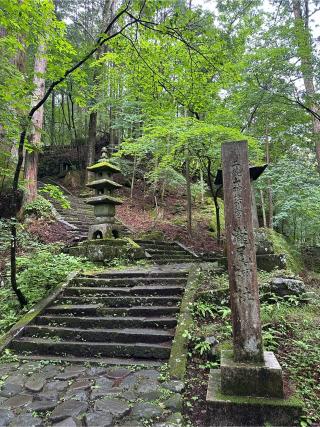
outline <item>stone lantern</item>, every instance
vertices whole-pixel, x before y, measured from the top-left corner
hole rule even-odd
[[[122,228],[121,224],[116,222],[115,217],[115,206],[122,204],[122,200],[112,195],[115,190],[122,187],[119,183],[113,181],[112,176],[115,173],[119,173],[121,169],[109,162],[107,155],[107,151],[106,147],[103,147],[101,157],[98,162],[88,167],[87,169],[93,176],[93,180],[89,181],[86,187],[92,188],[96,192],[94,196],[87,199],[85,203],[94,206],[95,223],[89,227],[89,240],[93,239],[118,238],[121,227]]]

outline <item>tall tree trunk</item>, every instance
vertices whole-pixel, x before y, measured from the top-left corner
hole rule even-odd
[[[26,152],[24,170],[24,177],[26,181],[26,187],[24,195],[24,204],[33,201],[37,196],[37,186],[38,164],[38,152],[41,140],[41,135],[43,124],[44,109],[42,105],[34,114],[32,118],[32,129],[29,138],[29,142],[32,147],[32,152]],[[43,42],[38,46],[38,51],[35,59],[34,72],[34,77],[33,81],[35,86],[33,104],[36,105],[43,97],[45,93],[45,80],[44,75],[46,70],[47,62],[45,55],[45,46]]]
[[[267,226],[266,216],[265,205],[263,192],[264,191],[260,190],[260,195],[261,205],[263,220],[263,227],[266,228]]]
[[[91,111],[89,119],[88,138],[88,146],[87,167],[94,161],[96,145],[97,133],[97,111]],[[114,15],[115,5],[115,0],[105,0],[103,11],[102,27],[103,29],[110,20],[111,20]],[[105,50],[101,48],[97,51],[96,58],[99,59],[99,58]],[[95,68],[93,79],[94,83],[98,77],[98,72]],[[86,179],[88,180],[90,176],[87,173]]]
[[[296,41],[298,49],[298,53],[301,63],[301,70],[307,98],[307,103],[311,110],[320,115],[320,109],[315,100],[316,93],[314,81],[315,79],[313,63],[313,57],[311,36],[309,26],[309,21],[308,12],[309,8],[308,4],[308,0],[304,0],[304,5],[305,15],[303,15],[302,9],[301,0],[292,0],[292,5],[295,23],[295,27]],[[320,120],[313,116],[312,117],[314,142],[319,174],[320,172]]]
[[[189,153],[187,151],[186,156],[186,180],[187,200],[187,228],[190,235],[192,234],[192,203],[191,188],[190,167],[189,157]]]
[[[269,214],[268,221],[268,228],[273,229],[273,202],[272,187],[272,183],[271,179],[268,179],[268,186],[267,190],[268,194]],[[266,161],[269,166],[270,163],[270,146],[268,130],[266,128],[265,142],[266,140]]]

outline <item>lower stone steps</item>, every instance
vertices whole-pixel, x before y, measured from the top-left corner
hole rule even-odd
[[[89,329],[84,329],[68,327],[44,326],[36,325],[26,327],[23,334],[24,337],[55,339],[62,338],[65,340],[71,340],[75,339],[86,342],[88,341],[95,342],[133,343],[137,342],[153,344],[156,343],[171,342],[174,336],[172,330],[160,330],[149,328],[134,328],[112,329],[95,328]]]
[[[93,276],[85,275],[76,277],[40,315],[36,317],[32,323],[24,327],[11,342],[11,348],[23,358],[38,357],[51,360],[55,357],[65,361],[67,357],[73,361],[77,358],[84,360],[104,360],[113,359],[130,360],[130,364],[144,363],[144,361],[153,361],[168,360],[177,322],[177,316],[188,273],[184,267],[154,267],[156,268],[113,271]]]
[[[175,327],[177,322],[175,317],[168,317],[164,316],[160,317],[138,317],[130,316],[122,317],[106,316],[102,317],[96,316],[88,317],[80,317],[52,315],[43,315],[36,318],[36,324],[41,325],[63,326],[76,327],[84,329],[89,328],[126,328],[130,327],[135,328],[158,328],[171,329]]]
[[[158,344],[134,343],[128,343],[124,344],[120,343],[89,342],[69,341],[64,340],[62,341],[39,338],[24,337],[20,337],[19,340],[12,340],[11,344],[11,348],[20,352],[31,352],[40,355],[48,355],[65,356],[66,354],[76,356],[82,355],[88,357],[120,357],[130,358],[153,359],[168,359],[170,355],[171,342]]]

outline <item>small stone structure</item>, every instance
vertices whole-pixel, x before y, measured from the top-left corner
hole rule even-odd
[[[115,206],[122,204],[122,200],[112,195],[114,191],[122,186],[113,180],[111,176],[115,173],[120,173],[120,169],[109,161],[107,157],[107,149],[103,147],[101,157],[98,162],[88,167],[88,171],[94,175],[94,179],[87,184],[87,186],[95,191],[95,196],[86,200],[87,204],[94,206],[94,213],[96,218],[95,223],[89,227],[88,239],[92,239],[115,238],[119,237],[120,231],[122,227],[121,224],[116,222],[115,217]]]
[[[281,368],[275,356],[272,352],[263,351],[260,315],[260,307],[257,278],[257,270],[252,215],[252,206],[247,141],[225,143],[222,147],[223,178],[224,190],[226,235],[231,309],[232,313],[233,339],[233,351],[221,351],[221,370],[211,370],[210,375],[207,395],[208,413],[208,425],[213,426],[262,426],[269,422],[273,425],[292,426],[299,422],[301,407],[295,399],[284,399],[282,372]]]

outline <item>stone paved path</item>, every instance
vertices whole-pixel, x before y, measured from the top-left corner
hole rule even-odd
[[[182,420],[181,416],[183,383],[179,381],[166,380],[165,373],[162,368],[152,369],[138,367],[94,366],[79,364],[56,364],[46,361],[15,363],[0,364],[0,426],[19,427],[43,426],[76,427],[104,427],[111,426],[136,427],[145,425],[159,427],[182,426]]]

